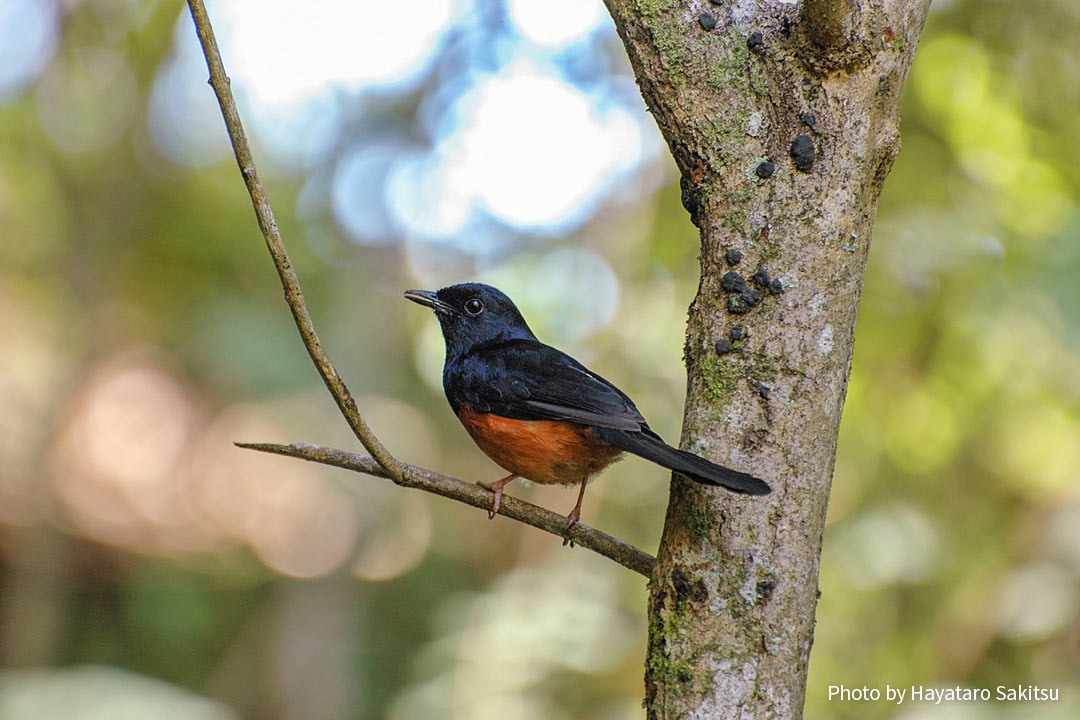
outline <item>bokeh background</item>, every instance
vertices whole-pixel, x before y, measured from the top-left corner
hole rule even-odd
[[[641,717],[646,589],[641,577],[534,530],[386,482],[233,448],[232,441],[307,441],[356,448],[299,344],[227,143],[189,17],[178,0],[1,0],[0,18],[0,720],[99,718],[611,719]],[[822,563],[822,594],[808,690],[808,718],[1080,718],[1080,50],[1080,6],[1072,0],[935,0],[903,101],[903,148],[882,197],[859,325]],[[220,0],[208,4],[270,194],[323,339],[374,428],[397,456],[462,477],[491,480],[501,474],[469,441],[440,394],[441,341],[433,317],[401,299],[401,290],[477,278],[509,289],[539,334],[625,386],[664,437],[678,438],[685,379],[681,356],[686,309],[696,288],[696,234],[680,204],[674,167],[641,100],[611,22],[598,0],[428,0],[416,4],[349,0]],[[660,538],[667,473],[642,461],[625,460],[590,488],[584,519],[652,551]],[[828,686],[1058,687],[1062,700],[1048,704],[893,705],[828,701]],[[564,512],[574,503],[571,491],[518,487],[520,495]]]

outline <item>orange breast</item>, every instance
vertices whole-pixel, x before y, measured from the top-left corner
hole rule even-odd
[[[475,411],[467,405],[462,405],[458,413],[459,418],[477,446],[496,463],[511,473],[541,484],[575,484],[597,473],[618,459],[622,451],[598,439],[588,427],[560,421],[539,421],[517,420]]]

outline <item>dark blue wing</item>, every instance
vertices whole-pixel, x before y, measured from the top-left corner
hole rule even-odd
[[[515,419],[542,420],[565,420],[593,426],[632,431],[648,428],[645,420],[629,398],[611,383],[592,372],[561,351],[533,340],[516,340],[480,348],[447,366],[444,378],[450,400],[456,411],[458,403],[465,402],[477,410]],[[450,397],[450,387],[458,397]]]

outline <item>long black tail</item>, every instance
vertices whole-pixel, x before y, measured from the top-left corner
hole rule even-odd
[[[715,486],[721,486],[733,492],[752,495],[766,495],[772,490],[767,483],[746,473],[730,469],[711,462],[694,454],[669,446],[658,436],[647,429],[642,431],[627,431],[605,428],[593,428],[593,432],[601,439],[619,448],[682,474],[699,483]]]

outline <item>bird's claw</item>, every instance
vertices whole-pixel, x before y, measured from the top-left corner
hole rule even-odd
[[[494,518],[501,506],[502,492],[501,488],[494,491],[494,501],[492,506],[488,513],[489,520]]]
[[[491,508],[487,511],[489,520],[494,518],[501,506],[501,502],[503,493],[501,484],[497,483],[488,484],[478,481],[476,481],[477,485],[494,493],[494,500]]]
[[[564,528],[563,543],[564,547],[568,545],[572,548],[575,546],[574,542],[569,535],[570,530],[577,524],[580,518],[580,512],[579,508],[575,508],[566,518],[567,522]]]

